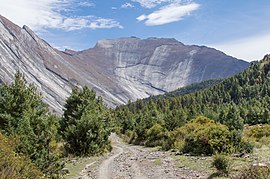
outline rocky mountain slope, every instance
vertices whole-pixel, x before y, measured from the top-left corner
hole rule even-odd
[[[192,83],[202,81],[213,78],[223,78],[234,75],[249,66],[247,62],[228,56],[221,52],[214,49],[202,46],[189,46],[181,43],[174,39],[168,39],[150,38],[146,39],[132,38],[125,38],[110,40],[102,40],[98,42],[95,47],[80,52],[70,51],[62,52],[52,47],[38,36],[26,26],[22,28],[14,24],[4,17],[0,15],[0,80],[6,82],[11,82],[17,69],[24,73],[28,81],[35,84],[40,92],[44,95],[44,99],[56,112],[61,113],[64,101],[71,91],[72,87],[76,85],[86,85],[95,90],[97,94],[102,96],[107,104],[112,107],[125,103],[129,100],[133,100],[174,90]]]

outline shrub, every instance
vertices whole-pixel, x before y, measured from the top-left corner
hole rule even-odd
[[[162,146],[162,144],[164,140],[165,136],[165,132],[166,132],[164,128],[159,124],[156,124],[151,127],[151,128],[146,131],[146,141],[145,145],[149,147]]]
[[[270,170],[269,166],[262,164],[264,165],[260,164],[256,165],[258,164],[254,165],[250,165],[245,171],[244,169],[238,177],[237,175],[237,178],[242,179],[266,179],[270,178]]]
[[[43,176],[42,172],[33,164],[29,158],[21,154],[16,153],[15,150],[16,143],[14,139],[13,140],[9,138],[6,137],[0,133],[0,159],[1,157],[0,164],[0,177],[1,179],[20,178],[42,178]]]
[[[249,130],[245,131],[247,132],[246,134],[251,137],[251,136],[256,138],[269,137],[270,135],[270,124],[258,124],[260,125],[249,126]]]
[[[216,154],[214,155],[213,156],[213,160],[212,164],[214,168],[215,167],[219,173],[220,172],[222,174],[228,175],[231,165],[231,163],[230,159],[227,155],[221,154]]]
[[[233,151],[242,152],[243,148],[248,148],[247,144],[243,143],[240,133],[237,131],[229,131],[228,127],[224,125],[202,116],[192,120],[185,125],[175,130],[171,133],[174,143],[174,147],[180,150],[185,153],[190,153],[194,155],[200,155],[202,154],[207,155],[211,155],[214,153],[219,153],[223,152],[225,153],[229,153]]]

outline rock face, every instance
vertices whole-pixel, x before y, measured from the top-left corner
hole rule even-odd
[[[110,40],[102,40],[98,42],[95,47],[83,51],[77,52],[69,50],[62,52],[55,49],[39,37],[26,26],[21,28],[0,15],[0,81],[11,82],[17,69],[24,73],[28,81],[35,84],[40,92],[44,95],[44,99],[56,112],[60,113],[66,98],[70,93],[73,86],[77,85],[79,86],[86,85],[95,90],[97,94],[102,96],[107,104],[111,107],[125,103],[129,100],[134,100],[174,90],[192,83],[202,81],[213,78],[224,78],[235,74],[248,67],[249,63],[234,58],[214,49],[202,46],[189,46],[181,43],[174,39],[167,39],[151,38],[147,39],[131,38],[125,38]]]

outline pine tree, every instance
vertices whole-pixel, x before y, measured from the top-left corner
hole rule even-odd
[[[68,153],[80,156],[83,155],[94,155],[99,154],[111,149],[110,143],[108,139],[110,133],[108,124],[110,120],[109,110],[104,106],[101,97],[96,98],[95,93],[87,87],[83,87],[82,91],[76,87],[72,92],[71,96],[67,99],[65,107],[66,107],[63,117],[60,122],[60,131],[66,143],[65,147]]]

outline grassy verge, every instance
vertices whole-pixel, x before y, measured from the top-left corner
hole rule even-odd
[[[78,176],[79,176],[80,172],[85,169],[86,166],[90,164],[93,164],[93,167],[95,167],[94,165],[99,159],[100,161],[100,157],[86,157],[84,158],[78,158],[68,159],[66,164],[65,167],[66,168],[69,170],[69,174],[65,176],[65,178],[70,179],[74,178]]]

